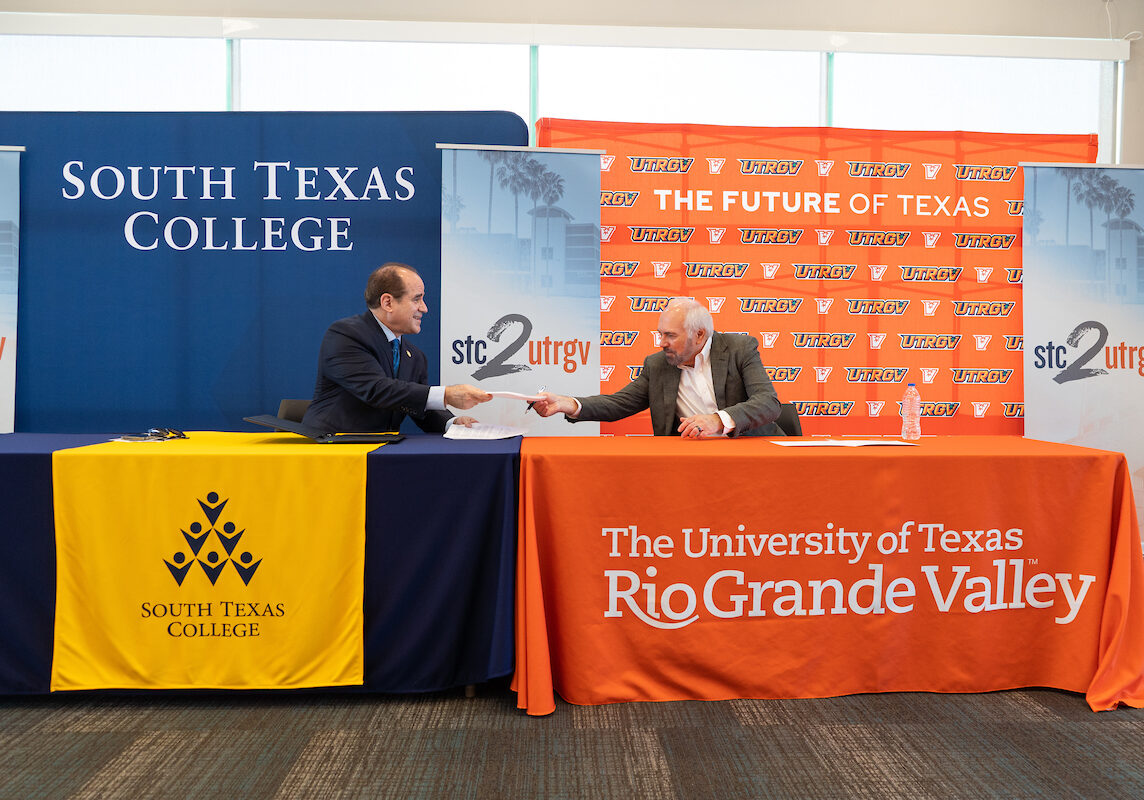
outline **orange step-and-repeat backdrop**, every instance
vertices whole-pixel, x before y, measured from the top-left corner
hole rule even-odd
[[[916,383],[923,398],[923,433],[1021,434],[1023,430],[1021,264],[1023,177],[1018,162],[1094,162],[1098,151],[1096,135],[1023,135],[956,132],[905,132],[820,128],[767,128],[622,123],[545,119],[537,122],[540,146],[601,149],[601,392],[613,392],[625,385],[656,346],[657,313],[671,296],[691,296],[709,305],[718,330],[753,335],[782,402],[796,402],[806,434],[897,434],[900,430],[899,402],[908,382]],[[647,413],[601,427],[605,434],[649,433]]]

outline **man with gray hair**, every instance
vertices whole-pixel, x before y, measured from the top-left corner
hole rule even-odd
[[[751,336],[715,332],[709,310],[691,298],[674,298],[667,304],[658,321],[660,351],[646,357],[639,377],[614,394],[575,398],[541,392],[544,398],[532,406],[543,417],[563,412],[569,420],[615,421],[650,408],[654,434],[701,438],[724,436],[784,436],[776,421],[780,413],[780,402],[759,357],[757,340]]]

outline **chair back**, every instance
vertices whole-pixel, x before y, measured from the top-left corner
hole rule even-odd
[[[797,410],[794,403],[781,403],[781,411],[776,423],[783,431],[788,436],[797,436],[801,437],[803,435],[800,421]]]

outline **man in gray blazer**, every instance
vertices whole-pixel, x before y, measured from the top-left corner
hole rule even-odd
[[[780,402],[759,357],[757,340],[747,335],[714,333],[711,312],[691,298],[675,298],[668,303],[659,319],[660,351],[647,357],[638,378],[614,394],[575,398],[548,393],[532,407],[543,417],[563,412],[569,420],[615,421],[650,408],[654,434],[699,438],[723,436],[784,436],[776,421],[780,413]]]

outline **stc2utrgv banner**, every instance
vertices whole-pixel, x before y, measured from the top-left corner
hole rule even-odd
[[[1020,135],[956,132],[905,132],[818,128],[768,128],[622,123],[544,119],[537,123],[541,146],[601,149],[601,391],[614,392],[626,384],[657,345],[655,330],[659,312],[670,296],[692,296],[709,305],[718,330],[754,335],[781,401],[796,403],[806,434],[897,434],[900,430],[900,400],[908,382],[916,382],[923,399],[923,434],[1019,434],[1023,433],[1021,271],[1023,181],[1018,162],[1095,161],[1096,135]],[[646,414],[602,426],[604,434],[648,433]]]
[[[0,433],[12,432],[14,415],[17,300],[19,251],[19,170],[22,147],[0,145]]]
[[[1144,168],[1082,165],[1033,165],[1023,166],[1026,186],[1024,320],[1026,340],[1025,368],[1026,434],[1046,440],[1125,453],[1136,498],[1144,497],[1144,434],[1138,424],[1141,384],[1144,379],[1144,224]],[[1144,503],[1138,503],[1137,518],[1144,529]]]

